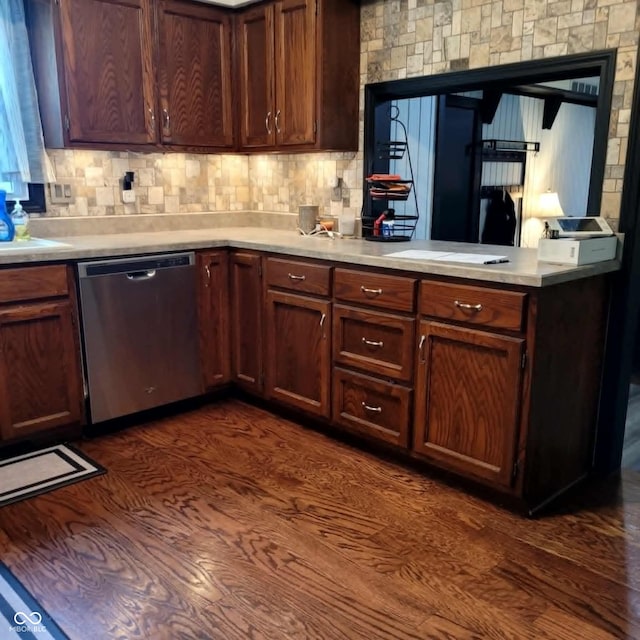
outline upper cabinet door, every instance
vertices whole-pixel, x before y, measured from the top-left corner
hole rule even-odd
[[[65,78],[68,104],[68,135],[70,142],[90,142],[142,144],[155,142],[157,137],[152,71],[151,21],[149,0],[61,0],[60,5],[63,38]]]
[[[240,86],[240,138],[242,147],[274,146],[275,142],[275,131],[274,28],[273,24],[274,14],[274,5],[260,5],[242,12],[238,17],[236,33],[238,64],[238,74]]]
[[[229,13],[212,7],[169,0],[163,0],[159,6],[159,66],[161,137],[164,144],[200,147],[233,147],[231,69],[231,23]]]
[[[316,101],[316,0],[283,0],[275,4],[276,89],[274,124],[278,145],[290,145],[311,144],[315,143]]]

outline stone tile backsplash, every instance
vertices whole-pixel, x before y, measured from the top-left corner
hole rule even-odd
[[[174,154],[72,150],[50,150],[58,183],[71,184],[75,201],[68,205],[48,205],[48,216],[99,216],[156,213],[185,213],[209,211],[239,211],[251,209],[248,178],[248,157],[238,155],[214,155]],[[126,204],[121,201],[122,179],[126,171],[134,171],[135,203]]]
[[[361,110],[364,84],[370,83],[611,48],[617,48],[617,62],[601,213],[613,221],[618,220],[637,56],[640,21],[637,0],[420,0],[361,0]],[[59,182],[72,183],[75,199],[69,206],[49,205],[49,216],[98,216],[155,213],[186,213],[208,211],[260,211],[296,214],[300,203],[319,204],[324,216],[345,207],[358,215],[362,204],[362,149],[363,111],[360,115],[360,152],[352,153],[241,155],[210,155],[50,150]],[[119,181],[128,169],[136,172],[136,203],[122,204]],[[338,195],[334,191],[337,177],[342,179],[343,189]]]
[[[143,153],[72,150],[49,150],[58,183],[71,184],[75,200],[69,205],[48,204],[47,216],[102,216],[138,214],[260,211],[297,214],[299,204],[318,204],[322,215],[331,215],[332,197],[338,206],[350,208],[358,216],[362,202],[362,168],[354,153],[289,154],[251,156],[241,155],[216,155]],[[135,204],[122,203],[122,179],[126,171],[134,171]],[[343,186],[338,202],[333,189],[339,176]]]

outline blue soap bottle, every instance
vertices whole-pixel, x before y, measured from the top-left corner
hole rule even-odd
[[[6,191],[0,189],[0,242],[9,242],[14,239],[15,231],[14,225],[6,209]]]

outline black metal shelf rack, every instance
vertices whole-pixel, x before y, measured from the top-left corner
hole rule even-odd
[[[413,168],[408,141],[407,131],[404,124],[399,118],[399,110],[396,106],[392,106],[391,122],[395,122],[400,128],[403,134],[403,140],[386,141],[378,142],[376,146],[376,156],[374,161],[381,161],[389,171],[391,161],[396,161],[406,159],[409,170],[409,179],[398,178],[394,179],[381,178],[377,180],[372,165],[370,174],[366,181],[366,200],[363,206],[363,216],[362,220],[363,238],[370,241],[391,242],[410,241],[414,235],[419,215],[417,194],[415,189]],[[416,215],[396,214],[392,206],[387,206],[384,212],[376,211],[373,202],[383,202],[390,203],[407,201],[413,195]],[[380,219],[383,214],[390,211],[394,211],[392,216],[387,215],[387,219],[393,219],[393,232],[385,236],[380,226]]]

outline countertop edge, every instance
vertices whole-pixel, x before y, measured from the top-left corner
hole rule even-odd
[[[241,227],[237,228],[169,232],[153,232],[163,237],[152,238],[153,234],[114,234],[107,236],[79,236],[49,239],[71,245],[67,247],[25,250],[15,249],[0,254],[0,267],[23,266],[30,263],[69,262],[114,257],[192,250],[213,249],[226,247],[264,252],[421,274],[521,286],[546,287],[617,271],[621,268],[619,259],[575,267],[569,265],[539,264],[532,260],[532,250],[502,247],[515,259],[505,265],[473,265],[387,257],[378,243],[365,243],[361,240],[348,239],[304,238],[292,232]],[[543,272],[519,271],[518,257],[527,255],[526,266]],[[459,245],[455,242],[457,250],[483,249],[482,245]],[[257,232],[263,237],[244,238],[239,236]]]

